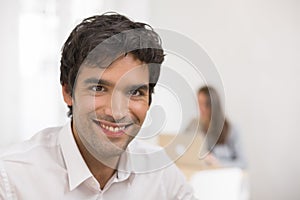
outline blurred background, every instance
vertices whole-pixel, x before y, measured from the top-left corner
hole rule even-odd
[[[5,147],[22,140],[30,138],[37,131],[46,127],[62,125],[68,120],[66,114],[67,110],[62,98],[59,81],[59,65],[61,48],[69,33],[83,18],[108,11],[117,11],[135,20],[148,23],[155,28],[168,29],[184,35],[202,47],[213,61],[223,82],[226,112],[229,120],[239,127],[247,156],[249,166],[248,170],[250,181],[250,195],[252,200],[281,199],[296,200],[300,199],[300,157],[297,152],[300,152],[300,96],[299,91],[300,75],[300,0],[209,0],[165,1],[151,0],[92,0],[88,1],[72,0],[59,1],[55,0],[1,0],[0,15],[0,59],[1,63],[0,82],[1,99],[0,108],[0,147]],[[167,121],[163,131],[174,132],[177,123],[186,123],[186,119],[175,118],[180,109],[172,108],[163,89],[158,89],[155,101],[170,106],[166,109]],[[201,83],[192,78],[190,84],[195,91]],[[178,67],[175,62],[170,62],[170,66]]]

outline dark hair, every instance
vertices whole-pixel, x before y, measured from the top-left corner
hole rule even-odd
[[[228,137],[229,131],[229,124],[221,107],[221,102],[216,90],[214,88],[207,86],[203,86],[205,87],[201,87],[198,91],[198,95],[201,93],[205,94],[205,95],[207,99],[207,105],[210,109],[212,113],[211,114],[211,119],[208,125],[202,127],[206,130],[202,130],[206,133],[213,137],[213,139],[217,139],[217,144],[224,144],[226,141]],[[222,127],[221,132],[220,134],[220,127]]]
[[[73,29],[62,49],[62,53],[60,69],[61,70],[60,81],[61,84],[66,86],[69,93],[72,97],[72,92],[79,69],[82,64],[94,65],[100,67],[99,62],[110,60],[110,63],[106,63],[106,67],[119,56],[129,53],[133,54],[136,58],[145,63],[148,64],[149,74],[149,105],[151,104],[152,98],[151,94],[154,92],[154,88],[158,80],[160,72],[160,66],[164,59],[164,53],[161,44],[161,40],[157,33],[147,24],[139,22],[134,22],[122,15],[115,13],[104,13],[106,14],[93,16],[85,19]],[[68,105],[69,109],[68,116],[72,116],[72,107]]]

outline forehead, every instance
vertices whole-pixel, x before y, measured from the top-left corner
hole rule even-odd
[[[199,93],[198,94],[198,100],[200,101],[204,101],[208,100],[207,96],[205,96],[207,95],[202,92],[201,92]]]
[[[77,82],[80,83],[90,78],[109,81],[110,83],[115,84],[119,82],[130,84],[141,83],[149,83],[149,72],[147,64],[144,63],[137,59],[131,54],[128,54],[119,58],[106,68],[95,67],[87,66],[81,66],[81,68],[77,78]]]

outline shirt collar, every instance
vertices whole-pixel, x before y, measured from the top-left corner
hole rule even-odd
[[[62,129],[59,134],[59,141],[61,145],[61,148],[64,160],[66,165],[69,182],[69,189],[72,190],[74,189],[87,179],[93,176],[90,171],[81,155],[74,138],[72,132],[71,128],[71,124],[69,121]]]
[[[122,181],[127,179],[132,173],[131,164],[130,153],[129,153],[126,151],[128,150],[124,151],[120,157],[119,163],[118,164],[117,177],[119,181]],[[129,149],[129,147],[126,148]]]

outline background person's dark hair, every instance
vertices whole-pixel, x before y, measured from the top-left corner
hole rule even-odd
[[[148,67],[149,71],[149,105],[151,104],[152,98],[152,93],[154,92],[154,88],[158,80],[160,72],[160,66],[164,59],[164,53],[161,44],[161,39],[148,24],[138,22],[134,22],[122,15],[115,13],[104,13],[106,14],[93,16],[85,19],[78,25],[72,31],[64,45],[62,51],[61,64],[60,68],[61,72],[60,79],[60,83],[66,87],[71,96],[73,91],[76,78],[80,67],[90,53],[100,44],[104,41],[114,36],[133,29],[143,32],[142,36],[138,34],[122,35],[122,37],[118,37],[117,42],[123,46],[123,54],[131,53],[140,60],[145,63],[149,63]],[[132,48],[139,46],[140,43],[144,43],[143,46],[152,48]],[[72,107],[68,105],[69,109],[68,116],[72,116]],[[110,52],[106,53],[106,57]],[[110,48],[111,49],[107,51],[114,50]],[[112,58],[116,60],[116,57]],[[128,52],[126,51],[132,49]]]
[[[229,131],[229,124],[222,109],[220,100],[219,96],[214,88],[207,86],[203,86],[205,87],[201,87],[198,91],[198,96],[200,93],[205,94],[207,101],[207,106],[210,108],[211,112],[211,119],[208,126],[202,128],[206,129],[202,131],[206,132],[205,133],[210,135],[213,139],[217,139],[214,137],[218,137],[217,140],[216,144],[224,144],[226,141],[228,137]],[[217,127],[222,127],[221,132],[221,134],[218,130],[220,129]],[[212,145],[214,144],[209,144]]]

